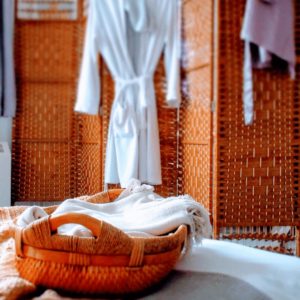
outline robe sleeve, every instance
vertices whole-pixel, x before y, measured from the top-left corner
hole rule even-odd
[[[179,107],[181,102],[180,85],[180,51],[181,19],[181,0],[172,0],[172,4],[169,13],[170,21],[168,25],[167,32],[165,49],[164,56],[164,60],[166,72],[167,82],[167,104],[171,107]]]
[[[96,31],[96,27],[95,8],[93,8],[93,1],[90,0],[89,3],[88,14],[88,18],[85,36],[83,55],[80,74],[78,85],[77,96],[75,106],[75,111],[91,114],[97,114],[99,110],[100,96],[100,81],[98,61],[98,52]]]

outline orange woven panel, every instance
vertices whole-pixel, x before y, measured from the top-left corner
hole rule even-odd
[[[16,27],[16,39],[15,43],[16,51],[16,75],[23,80],[32,81],[52,81],[60,83],[74,81],[76,78],[79,58],[76,49],[78,42],[77,22],[39,21],[25,21],[17,20]]]
[[[183,143],[209,144],[211,141],[211,69],[207,66],[189,72],[183,77],[184,86],[182,102],[180,113],[181,139]]]
[[[182,171],[180,183],[180,188],[187,194],[191,195],[196,201],[201,202],[210,212],[212,208],[211,198],[208,196],[211,194],[210,169],[210,149],[209,145],[186,144],[182,144],[180,150],[181,155],[181,159],[180,164],[183,166]],[[208,174],[205,178],[204,174]]]
[[[13,202],[20,201],[57,201],[87,193],[95,193],[102,189],[102,167],[101,124],[99,116],[91,116],[75,114],[73,110],[81,57],[84,28],[84,22],[80,13],[78,18],[74,21],[53,20],[49,21],[39,20],[32,21],[16,20],[16,33],[15,44],[18,99],[17,114],[14,120],[13,138],[12,187],[12,194]],[[82,1],[78,1],[79,11],[82,12]]]
[[[75,113],[75,120],[76,126],[74,134],[76,136],[76,140],[79,142],[88,143],[95,143],[95,142],[99,143],[99,141],[102,137],[101,131],[102,125],[100,121],[101,121],[100,117],[96,115],[90,115],[78,113]]]
[[[154,79],[156,94],[158,118],[161,153],[162,181],[162,185],[156,186],[155,191],[163,196],[175,196],[177,193],[177,180],[178,176],[177,169],[177,133],[178,129],[177,114],[177,110],[169,108],[166,104],[166,90],[165,73],[164,69],[163,60],[161,59],[155,74]]]
[[[103,146],[101,145],[102,137],[102,126],[100,116],[92,116],[76,113],[74,133],[75,137],[74,141],[76,154],[75,155],[76,158],[74,162],[75,168],[72,179],[75,186],[76,184],[76,191],[77,195],[92,194],[99,192],[103,189],[103,179],[102,175],[103,165],[102,156]]]
[[[198,201],[205,205],[210,212],[212,211],[211,192],[212,183],[211,175],[212,123],[212,115],[211,111],[212,91],[212,36],[213,22],[212,17],[213,7],[213,3],[207,0],[203,1],[191,0],[183,3],[183,56],[182,103],[180,111],[179,120],[180,128],[178,164],[179,165],[178,190],[180,194],[190,194]],[[205,30],[199,30],[199,28],[205,28]]]
[[[72,159],[72,151],[70,143],[65,143],[24,141],[16,142],[16,140],[13,144],[12,171],[12,198],[16,201],[38,201],[61,200],[73,195],[73,185],[71,181]]]
[[[102,161],[100,155],[102,148],[98,143],[90,144],[85,143],[77,145],[76,149],[78,150],[77,157],[76,171],[73,180],[77,183],[76,190],[78,195],[93,194],[102,190]]]
[[[215,224],[217,231],[220,226],[294,225],[299,223],[298,182],[299,166],[299,99],[298,94],[295,90],[295,82],[289,79],[289,74],[278,71],[254,71],[254,123],[250,126],[244,126],[242,103],[242,89],[243,43],[240,38],[240,32],[244,11],[244,1],[236,1],[233,6],[232,1],[220,1],[220,9],[219,48],[219,62],[217,71],[219,75],[218,94],[218,108],[216,117],[217,143],[216,154],[214,162],[216,173],[215,178],[216,194],[214,199],[215,211]],[[299,8],[296,15],[300,14]],[[299,79],[298,73],[296,83]]]
[[[33,82],[25,80],[18,83],[18,101],[17,116],[15,122],[14,138],[28,140],[35,140],[52,141],[50,140],[69,142],[72,136],[72,120],[73,100],[75,96],[74,85],[69,83],[61,84],[38,82]]]
[[[183,2],[183,10],[182,12],[183,16],[182,20],[184,40],[183,43],[183,65],[184,69],[188,71],[203,66],[211,64],[212,45],[211,41],[212,35],[212,21],[213,4],[211,0],[190,0]]]

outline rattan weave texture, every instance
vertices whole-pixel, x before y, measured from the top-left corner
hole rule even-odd
[[[295,225],[299,222],[298,187],[298,181],[295,175],[299,170],[299,143],[299,134],[294,130],[294,126],[298,124],[299,120],[297,104],[299,100],[295,98],[294,83],[287,73],[274,70],[270,71],[254,71],[254,84],[255,112],[253,125],[249,126],[244,125],[242,109],[242,84],[243,44],[239,37],[242,18],[244,11],[244,1],[235,1],[236,5],[232,5],[231,1],[220,1],[219,35],[220,45],[218,54],[220,58],[218,66],[219,78],[218,91],[218,108],[216,114],[218,125],[216,143],[218,154],[213,163],[218,165],[218,174],[214,183],[217,190],[217,196],[215,200],[215,226],[219,226],[284,225]]]
[[[16,30],[15,45],[18,98],[17,114],[14,122],[13,137],[12,192],[13,202],[20,201],[57,201],[83,194],[91,194],[102,190],[102,162],[101,157],[103,150],[101,142],[102,126],[100,117],[75,114],[73,110],[80,64],[84,31],[84,19],[82,13],[82,1],[78,1],[78,18],[72,21],[54,19],[50,21],[41,19],[35,20],[26,20],[16,19]]]
[[[255,120],[253,126],[245,126],[243,121],[242,96],[243,43],[240,38],[240,33],[246,1],[205,1],[189,0],[183,2],[183,35],[184,39],[183,52],[183,102],[180,111],[179,167],[178,187],[180,193],[188,193],[201,202],[211,211],[214,221],[215,236],[233,240],[249,239],[258,241],[257,245],[270,241],[276,240],[280,246],[272,250],[294,254],[289,245],[295,241],[295,231],[293,226],[299,225],[299,145],[299,69],[295,81],[290,80],[288,74],[278,70],[254,71],[255,96]],[[300,4],[295,0],[295,34],[297,53],[299,54]],[[289,232],[281,235],[276,233],[276,225],[292,226]],[[260,231],[261,226],[270,226],[263,229],[269,230],[267,235],[261,236]],[[232,233],[226,235],[222,232],[229,227]],[[270,245],[261,247],[272,249]]]
[[[16,19],[16,67],[17,77],[32,81],[59,82],[69,82],[76,79],[78,58],[77,55],[78,35],[76,22],[50,21],[26,21]]]
[[[15,236],[16,248],[16,265],[21,277],[25,278],[36,285],[51,288],[56,288],[68,291],[90,294],[98,293],[121,294],[141,291],[157,283],[170,272],[179,258],[185,242],[188,228],[183,224],[174,232],[165,235],[147,238],[130,236],[110,224],[83,214],[72,213],[49,216],[35,221],[24,228],[17,228]],[[65,236],[55,234],[58,226],[68,223],[77,223],[85,226],[92,231],[94,237]],[[83,199],[87,201],[99,204],[108,200],[114,200],[121,191],[116,189]]]
[[[193,196],[196,200],[201,202],[211,213],[212,209],[212,194],[211,161],[212,139],[212,114],[211,110],[212,94],[212,61],[213,7],[213,2],[208,0],[203,1],[192,0],[183,2],[183,54],[182,59],[183,63],[182,78],[182,103],[179,116],[179,143],[178,166],[179,170],[178,183],[178,188],[179,194],[187,193]],[[205,28],[205,30],[200,30],[200,28]]]
[[[254,70],[254,121],[252,126],[244,126],[242,103],[243,65],[243,43],[240,38],[240,33],[246,1],[218,1],[216,21],[218,25],[215,31],[214,37],[218,44],[218,49],[215,53],[215,64],[214,71],[217,79],[215,83],[214,96],[217,101],[216,111],[214,115],[214,128],[213,183],[214,190],[213,199],[214,234],[218,237],[222,228],[232,227],[232,234],[226,237],[233,239],[242,239],[238,229],[243,227],[243,239],[248,235],[249,240],[263,239],[258,230],[260,226],[299,226],[300,215],[299,204],[299,98],[298,88],[299,82],[299,69],[295,82],[290,79],[288,73],[276,68],[269,70]],[[263,238],[271,240],[275,238],[283,245],[287,237],[293,239],[295,232],[292,227],[287,234],[279,235],[274,231]],[[296,44],[298,49],[300,5],[295,2],[295,22]],[[289,249],[279,248],[276,251],[289,253]],[[273,247],[264,247],[269,249]]]

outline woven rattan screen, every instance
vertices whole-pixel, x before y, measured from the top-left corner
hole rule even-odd
[[[60,200],[82,194],[93,193],[102,189],[102,165],[101,156],[102,152],[101,135],[101,118],[76,114],[73,111],[76,88],[76,84],[80,62],[84,29],[84,23],[82,13],[82,2],[78,1],[78,14],[75,20],[63,19],[61,15],[57,18],[54,10],[48,11],[46,20],[41,17],[34,20],[29,19],[16,19],[16,26],[15,49],[18,98],[17,113],[14,123],[13,137],[12,186],[12,193],[13,201],[51,201]]]
[[[234,0],[226,0],[206,1],[188,0],[183,2],[183,34],[184,38],[183,73],[183,102],[180,111],[179,166],[178,188],[180,193],[188,193],[201,202],[212,212],[215,233],[216,237],[239,240],[254,246],[289,253],[296,253],[291,245],[295,240],[295,228],[289,227],[299,225],[299,142],[299,69],[295,81],[292,81],[287,73],[272,70],[254,71],[255,115],[254,125],[244,126],[242,103],[242,74],[244,45],[240,38],[240,34],[246,1]],[[300,4],[295,2],[295,12],[296,18],[295,27],[298,56],[300,51]],[[273,227],[278,225],[286,227],[280,229]]]
[[[20,201],[51,201],[60,200],[78,195],[95,193],[103,189],[103,163],[105,159],[105,149],[110,110],[114,93],[114,84],[103,62],[100,66],[103,115],[95,117],[73,113],[77,81],[80,63],[85,24],[85,19],[83,15],[83,0],[78,0],[78,15],[74,20],[74,12],[69,16],[57,14],[58,5],[51,7],[47,13],[43,12],[38,16],[34,14],[34,20],[30,20],[30,14],[25,13],[26,19],[16,19],[16,55],[18,100],[17,115],[14,122],[13,143],[13,169],[12,192],[13,202]],[[163,184],[155,189],[163,195],[175,195],[177,191],[177,111],[165,107],[165,79],[162,61],[155,75],[155,82],[159,119],[162,169]]]
[[[212,115],[211,110],[212,88],[212,56],[213,10],[213,1],[207,0],[190,0],[183,2],[183,46],[182,99],[182,103],[180,111],[179,168],[178,186],[180,194],[186,193],[192,195],[197,201],[201,201],[211,212],[212,208],[212,203],[211,199],[212,193],[212,172],[211,165],[212,140],[211,136],[212,130]]]
[[[240,38],[240,33],[246,1],[234,0],[216,1],[218,7],[217,21],[218,26],[215,35],[219,47],[216,53],[216,64],[214,70],[217,74],[217,79],[215,83],[215,97],[218,102],[214,120],[215,143],[213,164],[214,174],[214,193],[213,202],[214,224],[215,234],[219,234],[221,227],[234,226],[238,227],[257,226],[288,226],[299,225],[300,210],[299,205],[299,75],[298,68],[296,81],[291,80],[288,73],[272,70],[254,70],[254,90],[255,112],[253,126],[244,126],[242,106],[242,91],[243,43]],[[296,17],[296,32],[297,50],[299,53],[300,23],[300,6],[297,2],[295,11]]]

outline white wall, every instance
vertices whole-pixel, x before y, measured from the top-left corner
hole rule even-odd
[[[11,178],[11,155],[8,150],[5,150],[4,153],[1,153],[0,160],[0,193],[1,197],[0,202],[0,207],[5,206],[11,206],[11,184],[10,186]],[[0,118],[0,141],[3,142],[3,141],[7,142],[10,149],[11,149],[12,118]],[[7,148],[7,145],[4,145],[4,149]]]
[[[8,142],[11,150],[11,142],[12,124],[12,118],[1,118],[0,116],[0,141],[4,141]]]

